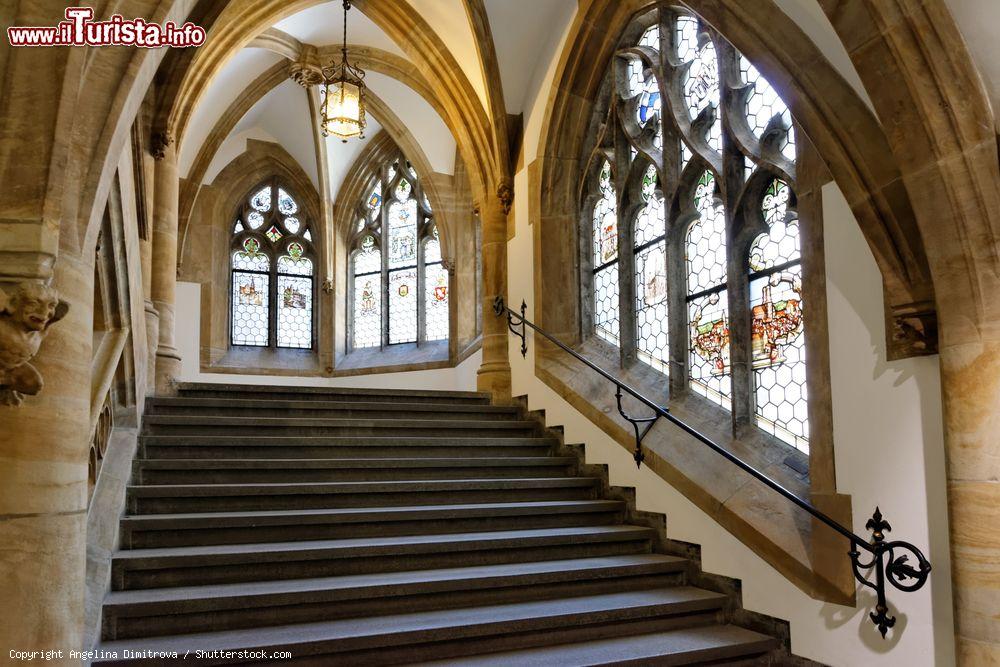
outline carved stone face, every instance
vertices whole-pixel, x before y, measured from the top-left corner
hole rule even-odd
[[[54,317],[58,300],[54,292],[47,287],[31,285],[22,289],[13,297],[14,317],[20,321],[27,330],[36,331],[42,331],[50,320]]]

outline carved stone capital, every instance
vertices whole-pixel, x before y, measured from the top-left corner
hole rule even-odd
[[[890,361],[919,356],[938,354],[938,328],[936,311],[931,304],[912,304],[902,308],[892,308],[888,316],[890,327],[887,356]]]
[[[507,181],[502,181],[497,187],[496,195],[499,199],[505,215],[509,215],[512,206],[514,195],[512,184]]]
[[[50,326],[64,317],[69,309],[69,305],[58,298],[57,292],[40,279],[21,282],[9,294],[0,288],[0,405],[20,406],[24,395],[37,395],[44,386],[42,375],[30,362],[37,354]]]
[[[173,145],[175,140],[173,134],[168,130],[153,132],[150,143],[150,154],[157,160],[162,160],[165,156],[166,150],[169,146]]]
[[[334,284],[331,279],[325,279],[322,284],[321,288],[324,293],[328,295],[333,294],[335,290]]]
[[[450,276],[454,276],[456,268],[456,264],[454,260],[446,258],[442,258],[441,263],[442,267],[447,271]]]

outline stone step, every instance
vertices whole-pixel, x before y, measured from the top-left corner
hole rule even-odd
[[[471,419],[475,420],[516,419],[520,413],[520,409],[516,407],[471,403],[444,404],[424,402],[410,403],[369,400],[358,397],[354,400],[311,400],[208,398],[179,397],[159,397],[147,399],[146,415],[181,415],[206,416],[341,418],[366,419],[391,414],[393,419]]]
[[[501,478],[551,477],[569,473],[576,462],[570,457],[470,457],[442,458],[386,458],[374,460],[370,458],[216,459],[142,459],[135,462],[133,481],[140,484],[160,485],[173,484],[206,484],[347,481],[379,481],[428,479]]]
[[[337,400],[356,401],[360,398],[386,403],[395,402],[411,403],[418,402],[454,404],[461,403],[486,405],[490,404],[490,394],[483,392],[375,389],[349,387],[317,387],[179,382],[177,386],[179,396],[187,398],[236,398],[256,400],[278,399],[283,400],[309,400],[332,401]]]
[[[538,425],[533,421],[507,419],[483,420],[463,419],[459,420],[371,418],[355,419],[288,417],[254,417],[163,415],[144,415],[144,432],[152,434],[223,435],[238,436],[265,435],[283,432],[299,436],[319,435],[338,436],[381,436],[418,437],[444,434],[453,437],[459,436],[468,438],[500,436],[504,437],[537,435]]]
[[[355,665],[393,664],[551,644],[571,638],[618,635],[627,627],[695,627],[713,622],[726,602],[725,596],[692,587],[682,586],[612,593],[569,598],[494,605],[237,630],[105,642],[98,648],[123,654],[126,649],[161,651],[216,651],[239,650],[289,651],[298,660],[313,660],[305,664],[318,664]],[[120,659],[93,662],[104,665],[144,664]],[[199,660],[200,665],[220,664],[227,658]]]
[[[104,601],[103,638],[109,640],[164,634],[182,634],[387,614],[586,595],[682,584],[689,562],[684,559],[664,555],[642,554],[610,557],[466,567],[304,579],[112,592]]]
[[[621,525],[579,527],[327,540],[122,550],[112,554],[111,577],[113,590],[125,590],[293,579],[464,566],[472,562],[482,565],[643,553],[650,552],[653,530],[645,527]]]
[[[536,502],[512,502],[452,505],[241,512],[210,512],[130,516],[122,517],[120,537],[122,548],[155,548],[184,546],[337,539],[506,530],[602,525],[618,522],[624,510],[624,502],[603,499]]]
[[[236,459],[251,458],[377,458],[449,457],[473,452],[477,456],[548,456],[557,444],[554,439],[539,437],[498,437],[482,438],[426,436],[388,437],[256,435],[248,436],[218,435],[158,435],[146,434],[139,437],[144,459],[184,458]]]
[[[701,627],[672,630],[657,633],[526,649],[420,663],[419,667],[551,667],[602,667],[616,665],[642,665],[673,666],[727,662],[752,658],[778,648],[779,642],[771,637],[731,625],[709,625]]]
[[[127,487],[127,504],[131,514],[239,511],[357,507],[374,507],[471,502],[584,499],[592,497],[600,484],[597,478],[573,477],[540,478],[419,480],[364,482],[312,482],[288,483],[144,485]]]

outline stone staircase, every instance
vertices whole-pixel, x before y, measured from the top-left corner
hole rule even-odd
[[[104,602],[101,653],[93,664],[181,664],[143,652],[191,652],[185,664],[377,665],[406,664],[571,666],[576,665],[799,664],[787,652],[787,625],[740,609],[738,582],[701,574],[694,548],[664,540],[662,516],[635,512],[630,489],[609,488],[603,467],[582,464],[582,448],[563,445],[558,434],[520,407],[495,406],[479,393],[185,384],[177,397],[150,399],[121,528],[121,549],[113,555],[111,590]],[[290,652],[291,659],[268,659],[280,650]],[[249,651],[234,657],[221,651]]]

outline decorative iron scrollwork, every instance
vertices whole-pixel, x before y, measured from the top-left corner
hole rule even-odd
[[[921,589],[928,579],[932,567],[921,551],[911,543],[900,541],[886,541],[885,534],[893,529],[877,507],[865,526],[872,534],[869,542],[739,457],[669,412],[669,408],[659,405],[571,348],[526,318],[526,303],[522,301],[519,315],[509,309],[500,295],[493,302],[494,313],[499,317],[506,313],[509,330],[521,339],[522,356],[526,355],[527,347],[525,334],[528,327],[615,385],[617,406],[620,415],[632,424],[636,443],[633,457],[640,468],[645,456],[642,446],[643,439],[660,418],[664,418],[793,504],[850,541],[851,547],[849,554],[854,575],[861,584],[875,591],[877,598],[875,610],[868,614],[884,638],[896,622],[895,616],[890,616],[886,596],[886,580],[901,592],[912,592]],[[627,393],[651,410],[651,417],[635,417],[626,412],[622,403],[623,393]],[[869,578],[872,568],[875,575],[873,582]]]
[[[527,351],[525,317],[527,305],[523,299],[520,310],[520,316],[506,307],[503,297],[499,295],[494,298],[493,308],[496,315],[501,316],[506,310],[508,327],[511,333],[520,338],[521,342],[520,350],[523,358],[526,358]]]
[[[878,506],[872,516],[866,523],[866,528],[872,532],[872,539],[869,544],[855,540],[849,553],[855,578],[863,585],[875,591],[877,597],[875,610],[868,615],[884,638],[896,622],[896,617],[889,614],[885,588],[886,580],[899,590],[906,592],[916,591],[926,583],[932,567],[917,546],[903,541],[885,541],[885,533],[893,529],[883,517]],[[874,567],[876,580],[871,582],[865,574]],[[870,560],[862,561],[862,549],[869,554]],[[905,552],[897,555],[897,551]]]
[[[625,412],[622,403],[622,386],[618,385],[616,391],[616,398],[618,411],[621,416],[632,424],[635,437],[635,447],[633,456],[638,469],[646,457],[642,448],[642,440],[660,417],[658,413],[650,417],[640,418],[634,417]],[[640,433],[640,424],[645,424],[645,426]]]

